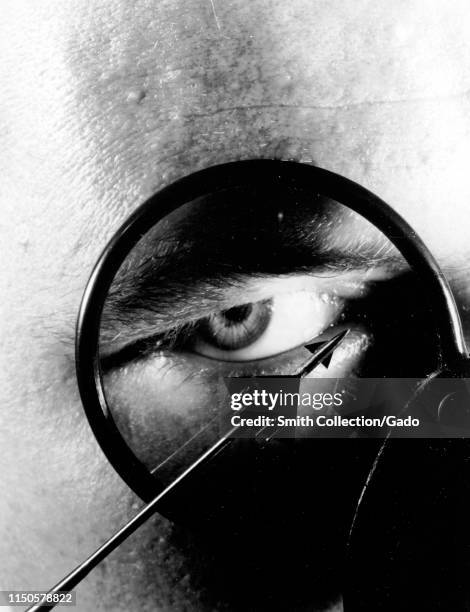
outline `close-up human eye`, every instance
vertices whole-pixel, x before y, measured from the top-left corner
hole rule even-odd
[[[375,295],[376,287],[402,273],[406,267],[389,242],[336,204],[287,192],[268,196],[261,190],[248,194],[235,192],[215,202],[208,198],[175,213],[152,230],[128,257],[110,290],[103,317],[101,337],[101,357],[104,371],[154,358],[178,361],[178,357],[187,359],[188,366],[206,372],[215,369],[218,362],[226,373],[231,367],[237,372],[290,374],[287,357],[325,334],[334,326],[352,324],[347,343],[350,354],[371,344],[367,328],[373,321],[366,311],[371,305],[363,303],[360,316],[348,322],[348,312],[353,304]],[[398,311],[414,301],[412,294],[396,302],[395,315],[383,319],[399,318]],[[363,233],[364,240],[357,244],[349,238],[356,224]],[[290,370],[300,364],[290,361]]]
[[[265,300],[237,305],[222,311],[216,312],[197,322],[191,342],[192,348],[196,354],[219,360],[241,362],[268,358],[304,345],[313,340],[329,326],[339,309],[338,300],[325,294],[319,295],[314,292],[305,290],[291,293],[279,294]]]
[[[212,312],[204,317],[165,331],[155,336],[138,340],[124,347],[115,355],[104,356],[103,363],[105,369],[120,362],[148,358],[156,354],[191,354],[208,359],[207,367],[211,366],[210,360],[224,362],[228,368],[231,361],[241,365],[245,362],[255,362],[259,368],[264,360],[284,355],[313,341],[337,322],[344,308],[344,299],[336,293],[328,293],[308,287],[308,277],[292,283],[289,279],[267,282],[267,290],[278,291],[269,297],[245,302]],[[287,285],[288,291],[281,291]],[[293,283],[299,287],[294,290]],[[253,294],[254,290],[245,292]]]

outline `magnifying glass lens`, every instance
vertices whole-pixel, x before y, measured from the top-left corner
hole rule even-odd
[[[230,404],[228,379],[295,376],[310,360],[313,348],[346,328],[349,333],[330,357],[309,372],[307,388],[310,395],[344,392],[343,408],[347,410],[347,389],[357,390],[354,381],[361,377],[420,376],[431,370],[437,359],[436,337],[429,333],[430,309],[420,289],[420,282],[391,241],[365,218],[334,199],[289,185],[261,183],[257,185],[230,187],[188,202],[148,228],[123,258],[104,301],[100,330],[100,360],[103,388],[109,415],[129,449],[158,482],[165,485],[227,431],[226,414],[240,409]],[[318,414],[318,404],[301,406],[299,415]],[[403,355],[401,349],[404,336],[412,348]],[[323,432],[309,430],[307,438],[321,437]],[[301,438],[306,434],[297,428],[292,437]],[[325,414],[331,413],[332,405],[325,407]]]

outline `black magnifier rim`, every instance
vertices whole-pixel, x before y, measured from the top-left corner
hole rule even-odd
[[[105,398],[99,356],[99,338],[101,314],[109,289],[118,270],[129,253],[150,228],[176,209],[201,197],[229,189],[278,185],[325,196],[346,206],[361,215],[383,232],[396,247],[410,266],[427,283],[441,349],[442,368],[457,362],[467,355],[460,319],[451,289],[433,256],[416,233],[405,220],[380,198],[360,185],[340,175],[312,165],[297,162],[263,159],[253,159],[234,162],[213,166],[184,177],[159,191],[140,206],[119,229],[104,250],[94,268],[86,287],[78,315],[76,333],[76,372],[80,394],[85,412],[96,439],[110,463],[130,488],[147,503],[164,488],[128,446],[114,422]]]

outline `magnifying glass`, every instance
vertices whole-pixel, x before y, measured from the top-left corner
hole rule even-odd
[[[258,495],[296,496],[307,483],[299,466],[309,457],[327,452],[317,439],[274,442],[267,448],[258,439],[233,443],[233,432],[220,417],[220,406],[226,406],[228,378],[289,376],[307,372],[317,387],[329,390],[333,380],[360,377],[409,376],[425,378],[435,372],[465,372],[466,352],[458,313],[451,291],[435,260],[409,225],[385,203],[365,189],[343,177],[309,165],[269,160],[252,160],[216,166],[191,175],[163,189],[144,204],[127,221],[104,250],[86,288],[77,324],[76,364],[80,394],[90,425],[105,455],[124,480],[148,505],[127,525],[50,592],[69,590],[157,510],[181,522],[202,520],[209,507],[216,510],[209,516],[215,525],[219,506],[232,518],[240,516],[237,487]],[[356,494],[380,445],[368,445],[367,461],[317,477],[314,485],[319,489],[342,473],[346,497]],[[384,286],[392,284],[395,272],[409,290],[406,307],[384,322]],[[327,366],[314,360],[318,355],[310,347],[331,342],[335,349]],[[371,285],[382,297],[373,315],[365,311]],[[407,318],[409,334],[405,340],[399,336],[399,325],[416,306],[420,319]],[[413,350],[427,348],[419,364]],[[258,478],[245,468],[257,465]],[[271,489],[260,487],[260,473]],[[285,471],[293,455],[295,469]],[[52,609],[46,605],[30,609]]]

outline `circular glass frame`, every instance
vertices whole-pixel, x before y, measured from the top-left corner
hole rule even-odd
[[[425,245],[408,223],[387,204],[371,192],[351,180],[329,171],[310,165],[296,162],[273,160],[246,160],[214,166],[189,175],[167,186],[143,203],[126,221],[107,245],[94,268],[85,290],[78,315],[76,333],[76,370],[79,389],[85,412],[96,439],[107,458],[126,484],[146,503],[163,490],[163,486],[131,450],[114,422],[104,391],[99,356],[99,338],[101,317],[105,301],[114,278],[124,260],[139,241],[153,226],[178,208],[199,198],[232,189],[265,186],[271,188],[281,186],[324,196],[346,206],[377,227],[394,245],[410,266],[420,277],[428,289],[438,337],[441,359],[440,368],[448,367],[465,355],[465,345],[459,316],[452,292],[439,266]]]

